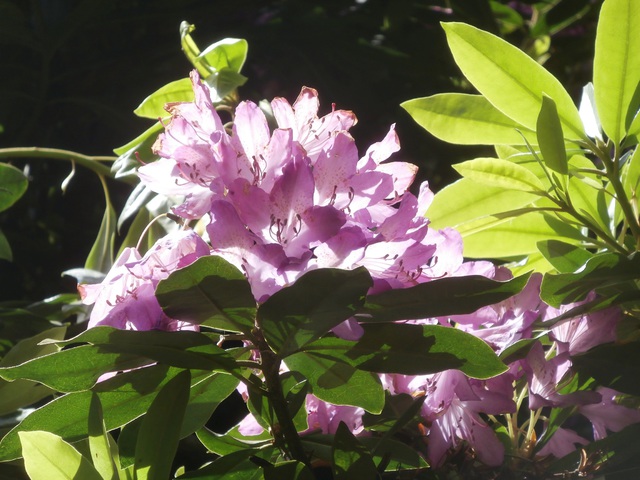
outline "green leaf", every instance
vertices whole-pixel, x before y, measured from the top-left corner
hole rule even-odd
[[[591,223],[584,222],[586,227],[598,227],[605,232],[609,232],[610,228],[610,222],[607,201],[607,196],[603,187],[595,188],[586,181],[575,176],[570,176],[568,186],[568,192],[572,205],[576,211],[587,218]]]
[[[91,399],[88,422],[88,438],[92,461],[94,466],[104,480],[116,480],[119,478],[117,465],[114,461],[113,451],[109,435],[106,430],[104,423],[102,408],[98,396],[94,393]]]
[[[482,276],[472,275],[460,277],[447,277],[405,288],[389,290],[378,294],[368,296],[361,314],[357,317],[360,322],[385,322],[428,318],[449,315],[466,314],[471,313],[484,306],[493,304],[503,301],[521,291],[527,283],[529,275],[523,275],[504,282],[492,280]]]
[[[219,256],[206,256],[200,258],[190,265],[174,272],[165,280],[160,281],[156,289],[156,296],[165,313],[170,317],[177,318],[193,323],[207,325],[218,329],[243,332],[249,334],[253,328],[257,308],[250,286],[245,276],[238,269]]]
[[[625,191],[630,199],[636,199],[640,198],[640,147],[636,146],[635,150],[623,168],[622,173],[622,181]]]
[[[125,145],[115,149],[114,152],[118,157],[112,165],[111,170],[114,174],[116,178],[121,178],[126,176],[135,175],[137,169],[140,165],[140,161],[145,163],[150,163],[160,158],[152,152],[152,146],[157,139],[159,134],[164,128],[162,122],[158,121],[137,137]],[[168,119],[163,117],[163,121]]]
[[[22,172],[16,168],[6,163],[0,163],[0,212],[7,209],[15,203],[26,191],[28,184],[28,180]]]
[[[13,257],[11,248],[9,242],[4,234],[0,229],[0,260],[13,261]]]
[[[330,337],[322,338],[304,347],[304,353],[349,364],[359,369],[379,373],[394,373],[408,375],[422,375],[435,373],[449,369],[458,369],[470,377],[486,379],[500,374],[507,368],[498,358],[488,344],[478,338],[454,328],[430,325],[421,325],[387,323],[383,324],[362,324],[364,332],[361,338],[356,342]]]
[[[170,380],[158,393],[142,421],[137,439],[134,468],[137,480],[165,480],[171,476],[171,468],[178,445],[180,429],[189,398],[190,376],[189,371],[183,371]]]
[[[568,175],[568,164],[561,121],[558,114],[554,100],[546,95],[542,95],[542,103],[536,124],[538,143],[545,165],[552,170],[563,175]]]
[[[221,70],[227,68],[235,72],[240,72],[247,56],[248,50],[248,43],[245,39],[226,38],[209,46],[198,55],[197,59],[200,61],[204,60],[208,66],[215,70]]]
[[[333,470],[335,480],[369,480],[378,477],[378,472],[371,456],[367,449],[362,445],[350,431],[346,424],[341,421],[338,426],[335,436],[333,447]]]
[[[126,370],[142,366],[152,361],[139,355],[101,352],[99,347],[85,345],[39,357],[16,366],[0,368],[0,377],[9,381],[20,379],[25,379],[39,382],[55,390],[62,392],[71,392],[85,390],[91,388],[101,375],[108,372]]]
[[[499,110],[514,121],[523,125],[530,130],[535,130],[544,92],[553,99],[556,103],[565,134],[569,140],[586,139],[578,112],[570,96],[556,78],[526,54],[498,37],[462,23],[444,23],[443,27],[446,33],[449,46],[456,62],[468,80]]]
[[[287,461],[266,467],[264,470],[264,476],[265,480],[280,480],[284,479],[291,480],[313,480],[316,478],[312,471],[302,463],[294,460],[290,461]]]
[[[474,182],[500,188],[506,190],[512,190],[528,192],[545,192],[544,186],[537,176],[526,168],[515,163],[509,161],[496,158],[478,158],[476,159],[467,161],[453,165],[453,168],[465,178],[467,178]]]
[[[638,90],[640,81],[640,5],[636,0],[607,0],[601,8],[596,37],[593,79],[597,109],[604,131],[615,145],[619,145],[638,110]]]
[[[161,365],[156,365],[123,373],[96,385],[93,390],[98,394],[103,407],[106,429],[111,430],[121,427],[146,412],[159,389],[182,370]],[[58,398],[34,411],[0,440],[0,462],[20,458],[20,448],[17,433],[21,431],[44,430],[55,433],[71,443],[87,437],[88,433],[87,419],[91,398],[91,392],[85,391],[67,394]],[[213,375],[221,375],[210,372],[192,371],[192,383],[199,382]]]
[[[498,110],[483,96],[455,93],[447,93],[406,101],[401,105],[419,125],[441,140],[455,144],[484,145],[504,144],[513,145],[524,145],[523,135],[532,144],[538,143],[534,132],[529,130],[511,119]]]
[[[296,351],[309,342],[313,341],[356,313],[373,281],[365,268],[361,267],[355,270],[325,269],[312,270],[303,275],[292,285],[284,288],[272,295],[258,310],[258,318],[267,341],[272,348],[283,357]]]
[[[240,440],[229,434],[222,435],[211,431],[206,428],[202,428],[195,433],[198,439],[208,451],[220,456],[247,449],[256,448],[260,448],[272,444],[272,440],[270,436],[266,439],[247,441]]]
[[[54,434],[44,431],[19,432],[19,435],[27,473],[32,480],[73,480],[77,479],[90,480],[103,480],[102,476],[95,469],[88,460],[70,445]]]
[[[257,466],[264,464],[271,465],[263,459],[274,451],[270,448],[261,450],[255,449],[248,449],[231,453],[227,455],[217,458],[213,462],[198,470],[187,473],[178,477],[179,480],[188,479],[193,480],[197,479],[202,480],[260,480],[264,479],[263,470]]]
[[[194,94],[192,84],[190,78],[184,78],[179,80],[168,83],[144,99],[142,103],[134,110],[134,114],[140,117],[153,119],[156,120],[167,115],[167,111],[164,106],[168,103],[181,102],[194,102]]]
[[[544,240],[537,243],[539,250],[550,263],[561,273],[569,273],[577,271],[580,268],[594,255],[584,249],[577,246],[556,240]]]
[[[345,362],[338,360],[333,356],[324,355],[322,351],[306,351],[296,353],[286,358],[285,362],[288,368],[301,373],[308,379],[313,394],[322,400],[337,405],[347,405],[360,407],[369,412],[376,414],[381,412],[384,405],[384,392],[379,377],[372,373],[360,370]]]
[[[584,300],[590,291],[631,282],[640,278],[640,256],[636,255],[630,258],[614,253],[603,253],[594,256],[586,262],[585,267],[576,273],[563,273],[555,275],[545,275],[541,287],[541,298],[551,306],[558,307],[563,304]],[[625,286],[620,287],[628,291]]]
[[[553,239],[569,243],[581,244],[585,239],[579,230],[553,216],[548,215],[543,212],[533,211],[514,218],[492,224],[487,228],[480,228],[462,233],[464,241],[464,256],[471,258],[505,258],[514,257],[537,253],[537,242]]]
[[[99,271],[105,273],[109,271],[113,263],[114,244],[116,233],[116,229],[117,219],[115,211],[108,197],[101,225],[97,237],[85,262],[84,268]]]

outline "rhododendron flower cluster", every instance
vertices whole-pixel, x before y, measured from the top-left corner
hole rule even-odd
[[[153,192],[180,198],[172,213],[188,221],[199,220],[207,225],[204,239],[190,229],[167,235],[142,257],[135,249],[126,248],[101,285],[82,285],[83,302],[94,305],[89,326],[106,325],[136,330],[196,328],[166,317],[154,296],[154,286],[172,272],[205,255],[219,255],[245,273],[258,304],[311,269],[330,267],[348,269],[366,266],[374,281],[371,292],[407,287],[447,276],[480,275],[499,280],[510,278],[510,272],[486,262],[464,262],[461,235],[453,229],[435,230],[424,216],[433,196],[426,183],[421,184],[417,197],[408,191],[418,167],[401,161],[386,162],[400,147],[393,126],[380,142],[371,145],[361,157],[349,129],[357,122],[353,112],[335,109],[320,118],[317,91],[304,87],[293,105],[279,97],[270,103],[276,127],[272,129],[264,112],[253,102],[241,102],[236,109],[231,132],[227,130],[214,107],[209,89],[194,72],[191,77],[196,101],[167,105],[172,118],[153,147],[161,159],[138,168],[139,179]],[[540,300],[540,276],[533,276],[522,293],[500,304],[482,308],[472,314],[420,320],[416,323],[439,324],[462,329],[486,341],[499,354],[520,340],[531,340],[528,351],[518,357],[504,374],[488,380],[471,379],[455,369],[426,376],[381,375],[382,384],[392,395],[405,394],[426,398],[421,408],[422,426],[426,435],[425,454],[433,466],[443,465],[448,453],[469,445],[481,462],[493,466],[503,463],[505,449],[488,420],[489,416],[516,416],[524,397],[518,393],[528,391],[528,407],[539,415],[543,407],[578,406],[578,412],[593,423],[595,439],[640,420],[640,413],[614,403],[616,393],[608,389],[562,393],[560,388],[573,376],[570,356],[616,338],[613,333],[620,314],[614,308],[575,318],[550,327],[549,343],[534,339],[534,329],[563,312],[553,309]],[[361,408],[327,404],[310,394],[306,402],[309,431],[334,433],[340,421],[345,421],[356,434],[365,434]],[[589,440],[561,428],[540,453],[560,455]],[[362,331],[353,318],[332,330],[337,336],[356,340]],[[261,429],[250,415],[240,425],[245,433],[258,433]]]

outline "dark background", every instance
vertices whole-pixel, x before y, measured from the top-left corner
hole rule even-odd
[[[550,57],[545,64],[578,100],[581,87],[590,80],[595,21],[601,0],[563,0],[552,2],[366,0],[277,0],[137,0],[0,0],[0,147],[33,146],[62,148],[92,155],[111,155],[113,149],[126,143],[150,126],[149,121],[135,117],[131,111],[148,95],[168,82],[187,76],[192,67],[181,52],[178,27],[183,19],[197,26],[193,36],[201,49],[225,37],[245,38],[249,43],[249,55],[242,73],[250,79],[240,90],[240,98],[256,100],[283,96],[293,103],[302,85],[317,88],[325,114],[334,102],[338,108],[354,110],[360,122],[351,130],[362,152],[370,143],[382,139],[391,124],[396,123],[403,150],[394,157],[420,166],[420,180],[427,178],[435,191],[455,179],[450,164],[475,156],[481,149],[446,145],[419,128],[398,105],[405,100],[441,92],[470,90],[450,57],[439,21],[464,21],[493,32],[532,53],[535,40],[551,33]],[[80,169],[64,195],[59,186],[70,171],[69,163],[40,159],[11,161],[20,168],[27,167],[31,182],[27,194],[10,210],[0,214],[0,226],[13,246],[14,262],[0,261],[0,300],[35,300],[64,291],[75,291],[74,280],[59,276],[62,270],[82,266],[98,230],[104,207],[100,184],[94,175]],[[121,207],[132,187],[112,181],[114,204]],[[514,7],[525,20],[520,26],[499,10],[499,4]],[[530,3],[553,5],[545,15],[531,15]]]

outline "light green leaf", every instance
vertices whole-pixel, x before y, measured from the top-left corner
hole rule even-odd
[[[538,248],[547,260],[561,273],[569,273],[577,271],[580,268],[594,255],[589,252],[577,246],[556,240],[545,240],[538,242]]]
[[[640,100],[638,92],[640,81],[640,4],[637,0],[606,0],[601,8],[596,37],[593,80],[597,108],[604,132],[617,146],[625,136],[628,128],[637,112]]]
[[[189,371],[185,370],[174,377],[160,390],[142,421],[137,439],[134,466],[136,480],[165,480],[171,476],[171,468],[178,445],[180,429],[189,397],[190,377]]]
[[[530,204],[536,200],[538,196],[530,193],[512,190],[507,190],[497,187],[476,184],[473,180],[464,178],[447,186],[436,194],[425,215],[430,220],[432,228],[441,229],[447,227],[457,228],[464,223],[480,218],[518,208]]]
[[[102,408],[99,397],[93,392],[90,405],[88,423],[88,438],[92,461],[94,466],[104,480],[116,480],[119,478],[117,465],[114,460],[111,441],[104,424]]]
[[[572,176],[569,178],[568,193],[572,204],[576,211],[590,220],[592,224],[600,228],[605,232],[609,232],[610,226],[609,214],[606,202],[607,197],[603,188],[597,190],[581,179]]]
[[[538,142],[545,165],[552,170],[563,175],[567,175],[568,171],[567,157],[564,143],[562,126],[558,114],[554,100],[543,94],[541,110],[538,116],[536,125]]]
[[[247,56],[248,48],[248,43],[245,39],[226,38],[209,46],[198,55],[197,61],[205,61],[208,66],[215,70],[221,70],[227,68],[237,73],[241,71]]]
[[[456,62],[469,81],[499,110],[510,118],[531,130],[535,130],[539,110],[542,103],[543,92],[553,98],[556,103],[565,134],[568,139],[576,140],[586,138],[578,111],[571,98],[559,81],[550,73],[523,52],[498,37],[466,24],[452,22],[443,24],[449,45]]]
[[[32,480],[103,480],[102,476],[95,469],[88,460],[70,445],[54,434],[43,431],[19,432],[19,434],[26,470]]]
[[[623,168],[622,173],[622,180],[625,191],[630,199],[636,199],[640,198],[640,147],[636,146],[635,150]]]
[[[495,108],[486,98],[480,95],[472,95],[456,93],[446,93],[423,98],[414,99],[400,104],[417,123],[433,135],[444,141],[457,144],[482,145],[504,144],[515,145],[524,145],[523,135],[532,144],[536,144],[537,140],[534,132],[514,121]]]
[[[164,129],[163,124],[157,120],[154,124],[137,137],[125,145],[115,149],[114,152],[118,157],[112,165],[111,170],[117,178],[134,175],[142,160],[145,164],[150,163],[160,158],[152,152],[152,146],[155,142],[159,134]],[[169,116],[162,120],[164,121],[168,120]]]
[[[194,102],[194,94],[190,78],[185,78],[168,83],[144,99],[143,102],[133,111],[137,116],[156,120],[167,115],[167,111],[164,106],[168,103],[179,102]]]
[[[11,206],[23,195],[26,190],[28,185],[28,181],[24,174],[18,169],[5,163],[0,163],[0,212],[5,210]]]
[[[544,186],[536,175],[524,167],[509,161],[496,158],[478,158],[476,159],[467,161],[453,165],[453,168],[465,178],[467,178],[475,182],[507,190],[512,190],[528,192],[545,192]]]
[[[555,218],[540,212],[533,211],[497,224],[485,229],[474,231],[468,234],[463,233],[464,247],[464,256],[472,258],[505,258],[522,256],[537,252],[537,242],[545,240],[554,239],[574,244],[580,244],[584,239],[579,230]]]
[[[299,352],[285,358],[285,363],[289,369],[300,372],[308,379],[313,394],[323,400],[336,405],[349,405],[363,408],[367,411],[376,414],[380,413],[384,405],[384,392],[378,376],[372,373],[357,369],[346,363],[321,353],[307,352]]]
[[[344,422],[340,422],[337,429],[334,439],[333,450],[333,468],[335,480],[368,480],[379,477],[372,457],[369,451],[355,437]]]

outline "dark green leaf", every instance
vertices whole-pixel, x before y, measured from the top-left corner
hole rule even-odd
[[[372,413],[379,413],[384,405],[384,392],[379,377],[372,373],[360,370],[334,356],[329,356],[317,351],[309,352],[304,351],[293,354],[285,359],[288,368],[302,373],[309,381],[312,393],[319,398],[330,403],[338,405],[348,405],[360,407]]]
[[[256,448],[260,448],[273,443],[270,436],[266,439],[250,441],[244,441],[236,438],[228,433],[223,435],[215,433],[205,428],[202,428],[196,432],[197,437],[207,450],[218,455],[223,456],[235,452],[247,449]]]
[[[333,468],[335,480],[369,480],[379,477],[372,457],[366,448],[355,437],[344,422],[340,422],[336,432],[333,447]]]
[[[258,311],[258,317],[268,343],[278,353],[284,357],[298,350],[306,344],[318,338],[356,313],[362,304],[367,291],[372,285],[371,277],[365,268],[361,267],[355,270],[323,269],[314,270],[305,274],[292,285],[277,292],[261,305]]]
[[[640,340],[623,344],[598,346],[585,353],[577,355],[572,357],[572,362],[576,371],[595,378],[597,382],[618,391],[634,395],[640,395],[640,385],[638,381],[640,377]]]
[[[181,425],[189,398],[190,382],[190,371],[183,371],[171,379],[158,393],[141,423],[137,438],[134,467],[137,477],[149,480],[165,480],[171,476],[171,468],[178,444]]]
[[[108,197],[100,228],[94,243],[85,262],[84,268],[107,273],[113,264],[114,246],[117,220],[115,211]]]
[[[102,407],[98,396],[94,393],[91,399],[88,420],[88,438],[92,461],[95,468],[105,480],[118,480],[118,467],[115,463],[113,458],[109,435],[104,424]]]
[[[278,463],[272,466],[269,466],[264,469],[264,476],[265,480],[313,480],[316,478],[312,471],[302,463],[297,461],[285,461],[287,462]]]
[[[362,322],[384,322],[427,318],[440,316],[472,313],[481,307],[501,302],[521,291],[528,281],[529,273],[504,282],[492,280],[482,276],[447,277],[403,289],[394,289],[379,294],[367,296],[363,312],[356,317]]]
[[[14,204],[24,193],[28,186],[28,181],[24,174],[21,171],[14,167],[5,163],[0,163],[0,211],[4,211]]]
[[[208,465],[198,470],[189,472],[177,478],[180,480],[186,479],[213,480],[260,480],[264,478],[262,469],[257,467],[267,462],[261,458],[266,456],[267,452],[256,449],[247,449],[228,454],[217,459]]]
[[[384,324],[363,324],[364,333],[357,342],[328,337],[318,340],[304,347],[305,353],[349,364],[363,370],[380,373],[395,373],[409,375],[419,375],[430,374],[450,369],[459,369],[467,375],[476,378],[490,378],[504,372],[507,368],[498,358],[488,344],[478,338],[454,328],[431,325],[418,325],[388,323]]]
[[[552,170],[563,175],[568,175],[568,165],[563,133],[561,122],[556,107],[554,100],[546,95],[542,96],[542,105],[536,123],[538,142],[545,165]]]
[[[0,229],[0,260],[13,261],[13,257],[11,248],[9,242],[4,234]]]
[[[167,315],[173,318],[177,318],[194,323],[207,325],[219,329],[250,333],[253,328],[256,311],[256,303],[247,280],[238,269],[219,256],[206,256],[200,258],[187,267],[174,272],[166,279],[161,281],[156,288],[156,295],[160,304]]]
[[[592,257],[578,273],[566,273],[554,275],[545,275],[541,288],[541,298],[550,305],[557,307],[563,304],[584,300],[590,291],[606,287],[619,285],[640,278],[640,255],[635,255],[631,259],[615,253],[603,253]],[[629,290],[625,286],[622,290]],[[629,288],[635,289],[631,284]]]

